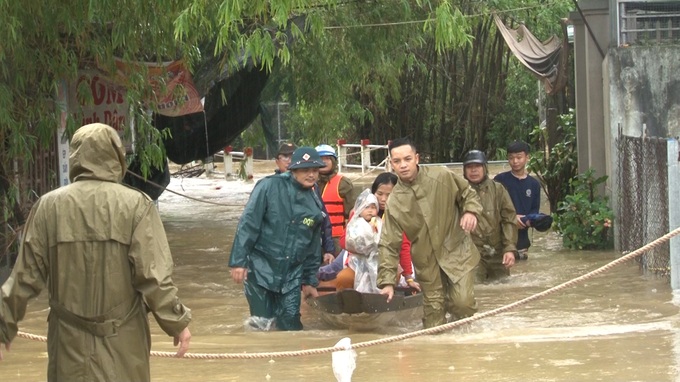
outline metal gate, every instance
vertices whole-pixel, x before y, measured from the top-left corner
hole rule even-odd
[[[667,141],[665,138],[647,138],[626,136],[620,134],[617,141],[619,159],[617,190],[614,195],[618,200],[616,215],[618,219],[617,227],[621,250],[625,252],[635,250],[669,232]],[[638,260],[643,269],[657,274],[668,275],[670,271],[670,245],[666,243],[643,254]]]

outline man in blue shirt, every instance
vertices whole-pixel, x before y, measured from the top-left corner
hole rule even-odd
[[[530,156],[529,151],[530,149],[528,144],[522,141],[514,141],[507,147],[508,162],[512,170],[497,175],[494,180],[504,185],[508,192],[516,210],[517,215],[516,222],[518,229],[517,255],[518,259],[528,259],[527,253],[531,243],[529,239],[528,230],[530,226],[530,222],[525,219],[526,223],[521,219],[526,215],[531,214],[538,214],[540,206],[540,194],[541,190],[540,183],[534,178],[529,175],[526,169],[526,164]]]

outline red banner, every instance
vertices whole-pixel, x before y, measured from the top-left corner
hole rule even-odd
[[[144,65],[148,71],[149,81],[153,89],[155,100],[147,100],[155,102],[157,107],[156,111],[160,114],[172,117],[200,112],[204,110],[201,102],[201,98],[193,82],[191,74],[186,68],[182,61],[173,61],[159,65],[155,63],[144,63],[126,64],[117,59],[116,64],[118,71],[118,75],[125,78],[127,73],[134,69],[136,65]]]
[[[119,71],[114,75],[108,75],[104,72],[96,69],[80,70],[77,80],[69,85],[69,111],[75,114],[82,112],[82,119],[79,126],[91,123],[104,123],[111,126],[122,134],[126,126],[130,125],[130,108],[127,102],[125,85],[127,81],[126,75],[138,65],[146,66],[137,70],[147,70],[154,100],[147,100],[147,103],[155,102],[158,113],[172,117],[200,112],[204,110],[201,98],[192,80],[192,76],[181,61],[175,61],[161,65],[146,63],[127,65],[120,61],[116,62]],[[79,99],[78,92],[84,85],[89,90]],[[91,95],[92,103],[86,101]]]
[[[149,73],[154,92],[158,98],[156,101],[159,114],[173,117],[183,115],[200,112],[204,110],[201,98],[195,86],[190,72],[187,70],[182,61],[175,61],[159,67],[155,65],[149,66]],[[158,80],[165,76],[165,92],[162,92],[161,82]],[[181,85],[181,90],[176,88]]]

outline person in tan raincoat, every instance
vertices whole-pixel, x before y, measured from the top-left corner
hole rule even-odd
[[[24,317],[28,300],[37,296],[43,288],[47,286],[50,308],[48,323],[48,381],[150,381],[149,360],[151,342],[147,314],[151,312],[159,325],[180,347],[177,355],[182,356],[187,351],[191,336],[188,327],[191,317],[190,310],[181,303],[171,277],[173,264],[163,225],[152,201],[142,192],[119,183],[126,171],[124,148],[115,130],[105,124],[89,124],[78,129],[72,138],[69,177],[72,183],[42,196],[34,205],[25,226],[19,255],[11,276],[2,287],[0,295],[0,341],[8,349],[18,330],[18,323]]]
[[[476,193],[465,180],[442,167],[418,167],[419,156],[414,145],[405,139],[398,139],[389,144],[391,163],[399,178],[387,202],[379,249],[380,260],[377,284],[390,302],[393,296],[403,232],[412,243],[411,251],[415,273],[424,295],[424,327],[429,328],[446,323],[446,312],[451,313],[453,320],[473,315],[477,309],[474,293],[475,275],[473,271],[479,261],[479,253],[471,241],[469,233],[475,229],[478,215],[482,214],[482,207]]]
[[[463,162],[464,172],[464,177],[479,195],[483,208],[483,212],[479,219],[477,227],[471,234],[473,242],[480,253],[481,257],[476,273],[478,282],[491,281],[509,276],[509,270],[515,263],[517,235],[516,214],[514,206],[507,191],[503,185],[488,178],[487,160],[485,154],[478,150],[471,150],[466,155]]]

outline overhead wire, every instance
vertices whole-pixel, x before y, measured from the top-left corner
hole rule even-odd
[[[328,30],[339,29],[384,27],[404,25],[419,24],[436,20],[435,18],[426,18],[428,19],[415,20],[411,20],[392,22],[380,23],[360,24],[348,25],[326,26],[323,28]],[[469,18],[487,16],[494,14],[501,14],[546,7],[552,5],[552,3],[547,4],[543,4],[532,6],[521,7],[503,10],[492,10],[488,12],[465,15],[462,17]]]

